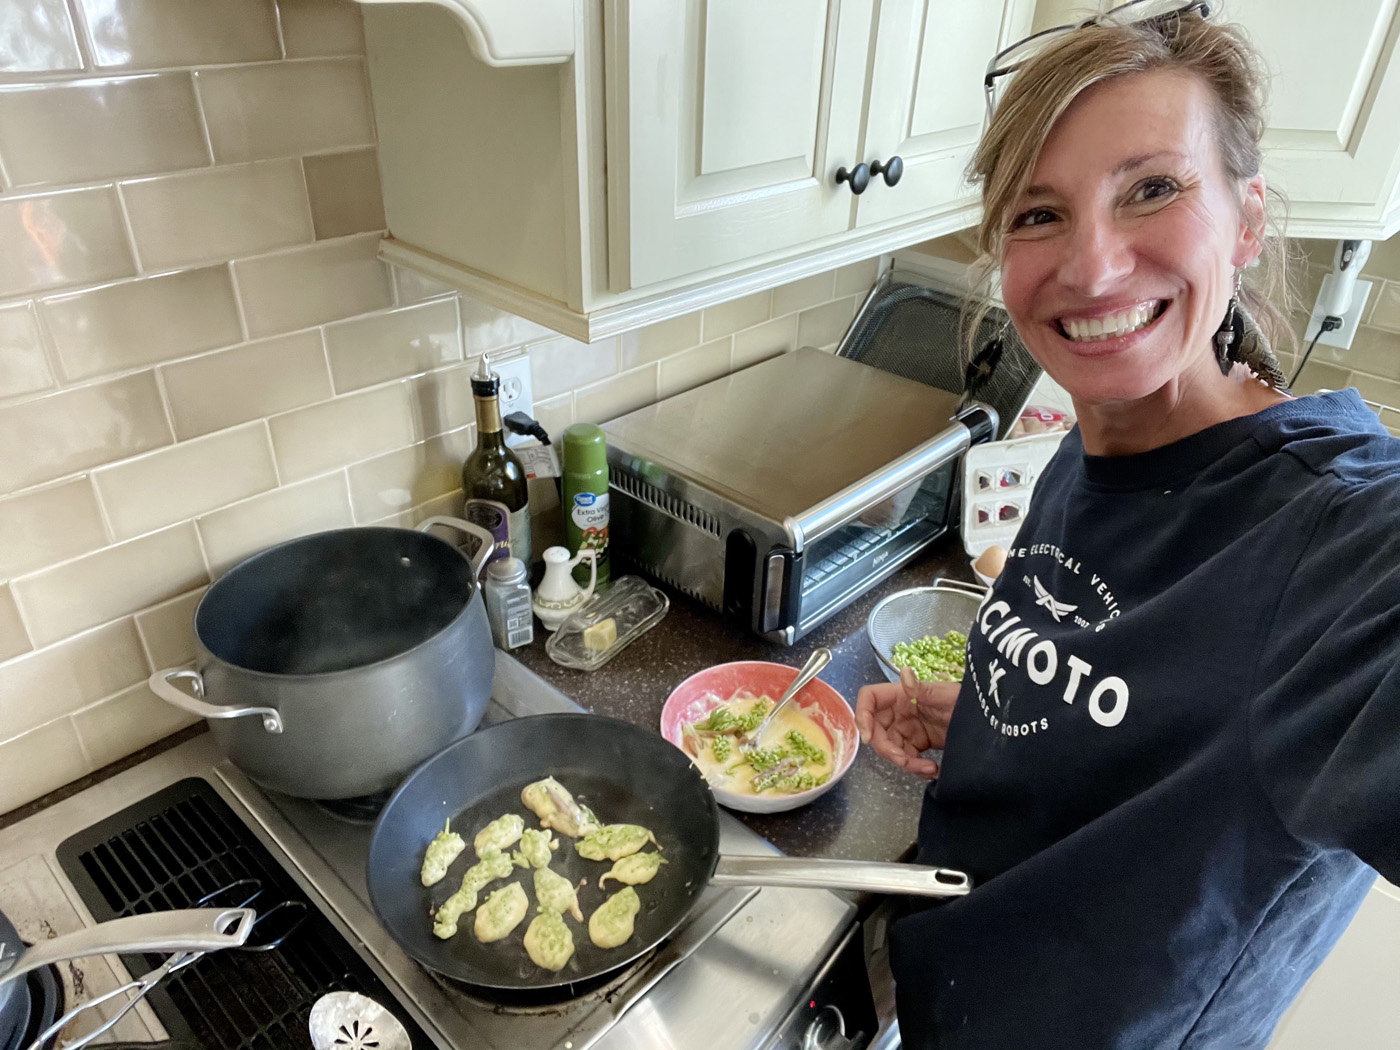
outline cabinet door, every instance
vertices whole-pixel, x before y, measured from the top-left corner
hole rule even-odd
[[[852,207],[849,189],[832,181],[836,169],[857,164],[859,124],[873,0],[617,0],[607,8],[609,243],[610,285],[620,291],[763,256],[849,229]]]
[[[931,214],[972,203],[976,190],[965,182],[966,169],[985,122],[983,81],[986,65],[1001,45],[1028,34],[1034,5],[1023,0],[884,0],[880,3],[862,159],[870,163],[897,155],[904,161],[904,175],[894,188],[876,176],[859,201],[857,222],[861,226]]]
[[[1227,16],[1243,24],[1264,56],[1271,74],[1269,127],[1265,136],[1266,176],[1290,196],[1293,214],[1300,219],[1376,219],[1390,200],[1400,159],[1400,5],[1394,0],[1348,0],[1344,3],[1318,3],[1314,0],[1232,0]]]

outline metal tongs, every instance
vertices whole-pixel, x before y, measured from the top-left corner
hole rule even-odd
[[[96,1029],[65,1045],[64,1050],[78,1050],[111,1030],[165,977],[192,964],[209,952],[233,947],[244,951],[269,951],[281,945],[306,919],[306,902],[286,899],[259,914],[250,905],[261,893],[261,884],[255,879],[242,879],[211,892],[189,909],[158,912],[113,920],[28,948],[0,978],[0,983],[56,962],[98,954],[173,952],[159,967],[100,996],[75,1005],[38,1035],[26,1050],[39,1050],[82,1013],[125,995],[128,999]],[[280,912],[285,925],[273,936],[249,945],[248,941],[255,928]],[[220,900],[239,899],[238,906],[220,906]]]

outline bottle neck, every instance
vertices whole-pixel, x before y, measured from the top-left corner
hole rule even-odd
[[[489,397],[475,396],[475,405],[478,434],[483,439],[491,435],[499,436],[503,430],[503,426],[498,397],[493,396]]]

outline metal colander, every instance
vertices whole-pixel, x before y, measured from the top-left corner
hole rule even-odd
[[[952,629],[968,634],[986,590],[978,585],[938,578],[932,586],[917,587],[892,594],[879,602],[871,612],[867,626],[868,638],[887,678],[893,682],[899,680],[899,669],[892,661],[891,654],[896,643],[912,641],[930,635],[943,635]]]

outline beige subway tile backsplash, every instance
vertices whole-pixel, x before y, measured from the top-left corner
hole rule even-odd
[[[470,385],[470,376],[477,366],[477,362],[470,362],[464,365],[442,369],[425,374],[413,381],[413,394],[414,410],[419,434],[424,437],[436,436],[472,424],[475,419],[475,407]]]
[[[93,480],[117,540],[132,538],[268,490],[277,486],[277,476],[265,424],[261,420],[182,443],[93,472]]]
[[[112,462],[167,444],[172,440],[153,372],[147,371],[107,382],[60,391],[37,399],[0,407],[0,449],[23,449],[24,455],[0,455],[0,495],[101,464]]]
[[[201,588],[154,606],[135,615],[135,623],[152,668],[159,669],[183,665],[194,661],[196,654],[193,621],[195,609],[208,588]]]
[[[460,296],[458,300],[465,356],[471,357],[508,348],[555,338],[557,334],[543,326],[473,299]],[[436,283],[427,278],[417,281],[405,278],[406,270],[395,268],[401,302],[415,301],[423,296],[419,293]]]
[[[87,477],[79,478],[0,499],[0,579],[10,578],[97,549],[108,541],[93,487]]]
[[[10,587],[4,584],[0,589],[0,662],[31,650],[32,645],[21,618]]]
[[[89,31],[94,61],[99,67],[150,68],[271,60],[281,57],[273,0],[169,0],[76,0]]]
[[[365,45],[360,5],[352,0],[278,0],[285,50],[288,58],[296,58],[363,54]]]
[[[162,367],[160,371],[177,436],[182,440],[330,398],[332,388],[319,330],[311,330],[246,344]]]
[[[410,388],[407,382],[400,382],[275,416],[269,421],[277,460],[284,480],[307,478],[414,442],[416,437]]]
[[[854,294],[864,295],[869,292],[879,278],[880,268],[880,258],[872,258],[861,262],[841,267],[835,272],[835,282],[834,295],[838,297]]]
[[[658,399],[657,365],[649,365],[631,372],[610,378],[575,392],[575,418],[581,422],[602,423],[654,402]]]
[[[222,163],[290,156],[375,144],[367,82],[362,59],[352,58],[198,70],[196,78],[216,162]]]
[[[698,345],[701,341],[702,313],[696,312],[660,322],[622,334],[619,338],[621,351],[621,368],[627,369],[652,362]]]
[[[214,575],[222,574],[248,556],[273,545],[301,535],[349,526],[354,524],[344,472],[338,472],[284,487],[205,515],[197,523]]]
[[[15,581],[11,585],[36,645],[46,645],[190,590],[209,580],[193,523],[186,522],[146,536],[107,548]]]
[[[70,83],[0,86],[0,153],[13,186],[71,183],[107,177],[171,171],[207,165],[210,160],[189,73],[178,72],[74,81]]]
[[[354,151],[305,157],[304,163],[306,184],[317,240],[369,231],[382,231],[386,228],[376,149],[364,149]]]
[[[39,392],[52,387],[54,382],[45,351],[35,308],[30,301],[0,305],[0,398]]]
[[[72,719],[92,766],[98,768],[159,740],[199,720],[155,696],[143,682],[111,698],[75,714]]]
[[[64,377],[80,380],[236,343],[242,338],[234,294],[226,264],[100,286],[91,290],[47,297],[41,301],[40,311],[52,337]]]
[[[1400,279],[1386,281],[1378,290],[1369,322],[1372,326],[1392,332],[1400,333]]]
[[[462,464],[474,446],[474,427],[463,427],[451,433],[430,439],[423,443],[389,453],[350,467],[348,471],[353,509],[357,521],[364,523],[378,520],[388,515],[398,513],[462,488]]]
[[[90,769],[72,720],[64,717],[14,739],[0,743],[0,812],[6,812],[86,774]]]
[[[802,279],[772,290],[773,298],[771,316],[776,317],[810,308],[826,302],[833,298],[834,281],[834,271]]]
[[[724,337],[740,330],[752,327],[769,319],[772,295],[769,290],[707,308],[703,312],[703,337],[707,342]]]
[[[28,0],[24,3],[7,3],[0,21],[0,74],[78,70],[82,64],[75,32],[65,0]]]
[[[700,385],[728,374],[731,364],[732,338],[727,336],[665,359],[659,363],[659,396],[665,398]]]
[[[337,392],[346,392],[389,380],[419,373],[461,360],[462,356],[455,300],[442,300],[402,308],[384,313],[360,317],[326,326],[325,336],[331,371]]]
[[[141,264],[148,270],[160,270],[247,255],[314,240],[301,171],[295,158],[227,166],[122,183],[122,191]]]
[[[839,341],[847,330],[859,304],[858,298],[854,296],[833,301],[804,311],[798,317],[798,345],[826,348]]]
[[[387,269],[376,257],[380,236],[371,234],[330,241],[309,247],[233,263],[250,335],[254,337],[276,334],[392,306],[392,291]]]
[[[116,194],[111,186],[0,199],[0,297],[31,293],[63,286],[101,281],[135,274],[135,266],[122,223]]]
[[[618,337],[611,337],[588,345],[566,337],[558,337],[530,348],[532,386],[535,399],[545,399],[614,374],[618,371]]]
[[[124,618],[0,666],[0,740],[9,739],[145,680],[150,671],[134,623],[130,618]]]
[[[733,340],[732,368],[738,370],[781,353],[793,350],[797,345],[798,315],[790,314],[736,334]]]

